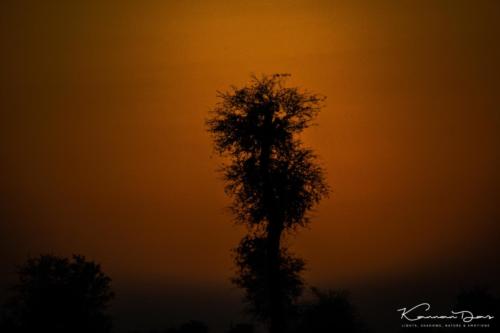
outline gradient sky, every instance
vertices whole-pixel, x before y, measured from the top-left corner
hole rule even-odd
[[[229,291],[233,268],[229,249],[236,245],[245,229],[232,225],[220,176],[215,171],[220,160],[214,153],[203,122],[216,102],[216,91],[245,84],[252,73],[292,73],[290,83],[327,96],[326,106],[303,140],[319,154],[333,192],[315,211],[310,228],[288,239],[295,252],[306,259],[308,283],[329,286],[352,286],[387,279],[430,273],[458,276],[465,281],[498,282],[500,169],[500,86],[499,1],[251,1],[247,4],[231,1],[4,1],[0,5],[0,251],[2,283],[12,278],[13,267],[28,255],[81,253],[102,263],[121,295],[138,286],[167,291],[178,285],[203,286]]]

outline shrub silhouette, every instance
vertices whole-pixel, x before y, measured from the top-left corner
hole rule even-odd
[[[474,321],[475,324],[480,323],[489,325],[489,327],[468,327],[466,332],[498,332],[498,321],[500,317],[500,299],[490,291],[487,287],[481,286],[477,286],[473,288],[461,291],[457,296],[455,304],[453,308],[454,311],[471,311],[475,316],[479,315],[483,316],[490,315],[495,318],[492,320],[482,320]]]
[[[356,309],[349,299],[349,294],[345,291],[322,291],[316,288],[311,288],[314,296],[314,301],[303,305],[300,314],[295,331],[297,333],[305,332],[312,333],[337,332],[348,333],[367,332],[365,326],[361,320]]]
[[[83,256],[75,255],[70,259],[49,255],[42,255],[36,258],[29,258],[18,270],[19,283],[12,288],[14,294],[4,306],[3,332],[41,332],[60,333],[64,332],[87,333],[102,333],[111,331],[111,319],[105,312],[109,302],[114,296],[110,286],[111,279],[102,272],[99,265],[91,261],[87,261]]]

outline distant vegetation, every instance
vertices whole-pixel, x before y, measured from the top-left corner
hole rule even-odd
[[[2,308],[0,319],[0,333],[68,333],[104,333],[117,332],[112,327],[112,318],[107,312],[114,295],[111,286],[111,279],[102,270],[100,265],[79,255],[67,258],[50,255],[43,255],[27,259],[18,269],[18,282],[10,290],[11,296]],[[364,333],[370,332],[367,325],[361,317],[356,307],[350,300],[349,292],[341,290],[323,290],[311,288],[312,299],[294,302],[293,311],[288,312],[288,333],[321,333],[325,332]],[[463,290],[457,295],[453,309],[471,311],[475,314],[490,314],[500,319],[500,299],[484,286]],[[146,331],[130,331],[126,333],[258,333],[257,326],[251,323],[228,324],[227,329],[222,332],[214,332],[203,321],[191,320],[178,326]],[[497,332],[498,325],[496,320],[491,322],[490,328],[467,328],[467,332]],[[411,329],[412,332],[434,332],[433,329]]]
[[[18,283],[10,290],[13,294],[3,307],[1,332],[10,332],[29,333],[36,332],[65,333],[71,332],[78,333],[106,333],[111,331],[111,319],[107,312],[108,305],[114,296],[110,286],[111,280],[107,275],[102,272],[100,265],[87,260],[82,256],[74,255],[71,259],[49,255],[42,255],[35,258],[30,258],[18,269]]]

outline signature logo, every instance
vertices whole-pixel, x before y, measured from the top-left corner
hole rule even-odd
[[[483,319],[490,320],[494,319],[494,316],[490,315],[475,315],[470,311],[466,310],[458,311],[451,311],[451,313],[446,315],[436,315],[434,314],[430,315],[426,314],[430,309],[431,307],[429,303],[422,303],[408,309],[406,307],[396,310],[401,313],[401,318],[408,321],[413,322],[421,320],[454,320],[452,319],[462,320],[463,323],[470,323],[475,320]]]

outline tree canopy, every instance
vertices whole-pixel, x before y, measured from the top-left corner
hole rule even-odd
[[[242,88],[232,87],[230,91],[218,93],[220,101],[212,112],[212,116],[207,122],[209,130],[212,134],[216,151],[231,158],[231,164],[223,166],[226,190],[234,199],[232,208],[238,221],[252,225],[273,219],[272,214],[277,215],[285,227],[305,224],[308,220],[306,214],[328,191],[321,167],[315,161],[316,157],[313,151],[304,146],[298,135],[309,126],[319,111],[324,98],[315,94],[300,91],[297,87],[285,87],[284,82],[288,75],[276,74],[271,76],[253,77],[249,85]]]

